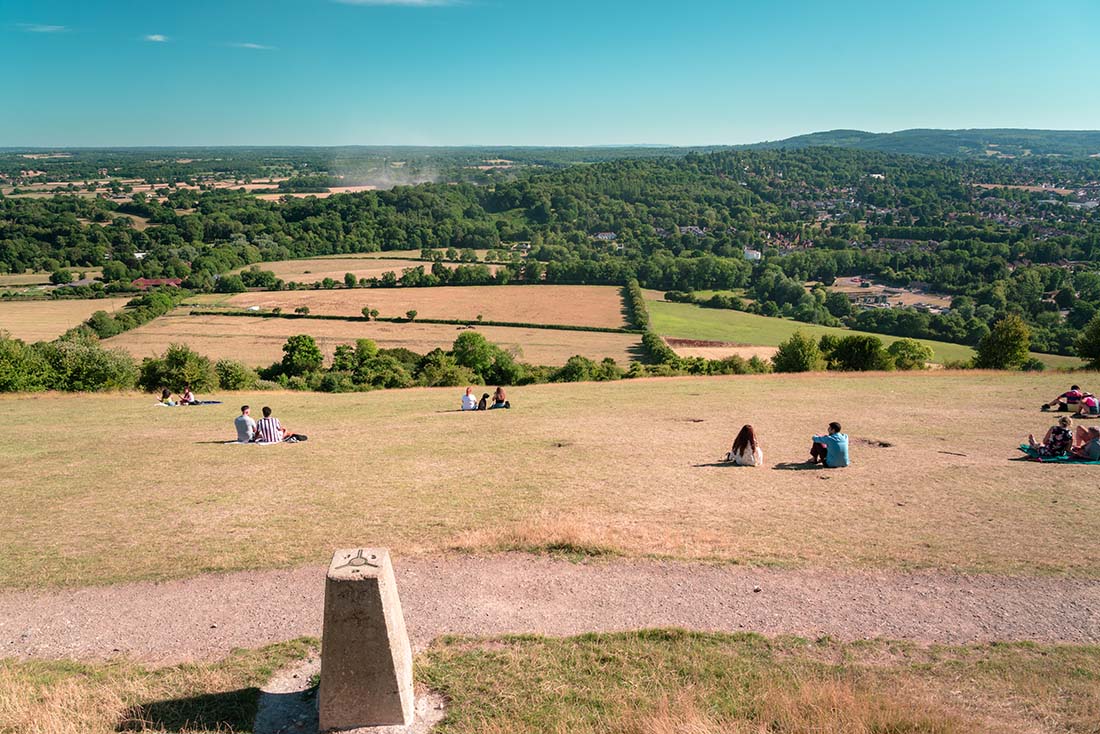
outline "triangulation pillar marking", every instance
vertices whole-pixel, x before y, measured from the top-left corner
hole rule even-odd
[[[388,550],[384,548],[337,549],[327,574],[325,595],[319,703],[319,722],[321,731],[377,726],[409,725],[413,720],[414,703],[412,656]]]

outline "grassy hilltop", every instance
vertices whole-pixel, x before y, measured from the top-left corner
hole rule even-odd
[[[456,413],[460,389],[421,389],[338,395],[293,393],[226,394],[223,407],[156,409],[148,395],[0,397],[7,420],[33,439],[0,443],[0,500],[7,509],[0,521],[0,586],[54,586],[187,576],[208,571],[289,566],[323,560],[333,547],[370,541],[404,554],[459,548],[480,551],[516,549],[677,557],[787,566],[911,568],[1100,576],[1100,555],[1093,541],[1100,519],[1095,467],[1017,463],[1015,447],[1030,432],[1044,432],[1053,418],[1038,412],[1038,404],[1066,388],[1062,375],[942,372],[917,374],[861,374],[658,379],[611,383],[551,384],[511,390],[514,410],[477,414]],[[309,444],[271,447],[226,445],[239,404],[271,405],[289,428],[309,434]],[[852,438],[853,467],[843,471],[798,470],[813,434],[840,420]],[[755,470],[715,465],[743,423],[754,423],[762,439],[767,466]],[[1097,379],[1084,374],[1073,377],[1086,386]]]

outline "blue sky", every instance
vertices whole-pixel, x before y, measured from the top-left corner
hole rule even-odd
[[[397,144],[442,145],[735,144],[835,128],[883,131],[917,127],[977,127],[1100,128],[1100,70],[1096,51],[1100,28],[1100,1],[866,0],[742,2],[738,0],[318,0],[4,0],[0,5],[0,38],[5,70],[0,76],[0,146]]]

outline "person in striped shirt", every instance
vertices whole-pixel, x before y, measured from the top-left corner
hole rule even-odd
[[[282,427],[278,418],[272,416],[272,409],[265,405],[262,409],[263,418],[257,422],[256,433],[258,443],[275,443],[293,439],[297,442],[306,438],[293,433]]]

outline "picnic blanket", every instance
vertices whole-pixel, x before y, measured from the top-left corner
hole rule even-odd
[[[1069,456],[1047,457],[1040,457],[1037,451],[1026,444],[1021,444],[1018,448],[1032,460],[1042,463],[1062,463],[1092,465],[1100,465],[1100,461],[1088,461]]]
[[[165,407],[181,407],[194,406],[217,405],[221,405],[223,401],[198,401],[194,403],[168,405],[158,401],[154,406]]]

